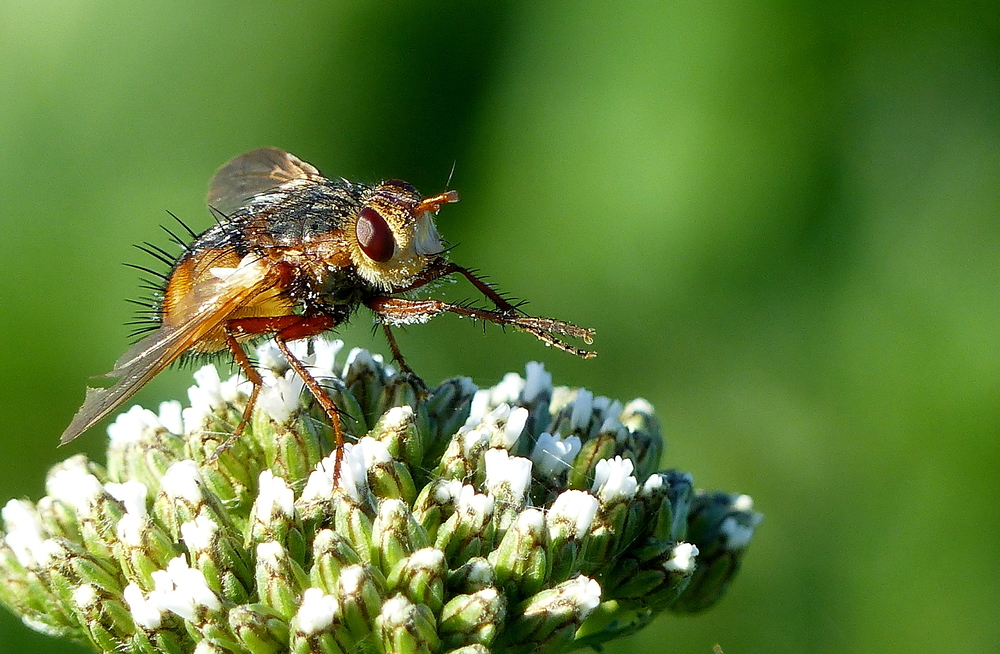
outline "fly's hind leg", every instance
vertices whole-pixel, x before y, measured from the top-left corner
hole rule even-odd
[[[235,337],[229,325],[226,325],[226,341],[229,349],[241,371],[252,384],[252,390],[237,427],[233,433],[222,443],[216,448],[209,458],[209,463],[214,463],[220,455],[230,448],[241,437],[251,418],[263,381],[259,373],[253,366],[244,350]]]
[[[339,411],[333,401],[303,363],[288,349],[287,342],[310,337],[332,328],[336,323],[334,317],[325,314],[311,317],[300,317],[299,322],[287,326],[276,333],[273,339],[291,367],[302,380],[329,419],[335,436],[335,456],[333,476],[334,487],[337,483],[342,462],[344,441]]]
[[[211,457],[213,461],[236,442],[249,424],[263,381],[259,373],[252,365],[246,353],[238,342],[237,337],[273,334],[275,342],[293,370],[298,374],[326,414],[332,425],[335,437],[337,452],[335,461],[334,480],[338,478],[342,455],[343,437],[338,410],[330,398],[300,360],[291,353],[286,342],[312,337],[336,326],[337,321],[333,316],[322,314],[314,316],[291,315],[287,316],[238,318],[228,321],[225,327],[227,344],[236,362],[253,387],[241,420],[234,433],[218,447]]]

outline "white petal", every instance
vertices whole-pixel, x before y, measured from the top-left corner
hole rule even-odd
[[[321,589],[312,587],[305,590],[303,594],[302,601],[296,616],[299,629],[305,636],[311,636],[330,627],[335,617],[339,612],[339,603],[333,595],[324,594]]]

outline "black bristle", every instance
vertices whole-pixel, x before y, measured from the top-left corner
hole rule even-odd
[[[161,249],[154,246],[148,243],[138,244],[133,246],[138,249],[155,258],[165,264],[172,267],[174,263],[174,257],[172,257]]]
[[[213,206],[209,206],[210,215],[211,215],[218,225],[222,226],[224,221],[228,220],[228,217],[225,213]]]
[[[135,339],[140,336],[150,333],[158,329],[159,325],[157,324],[150,324],[144,327],[132,330],[128,335],[128,338]]]
[[[162,272],[154,270],[150,268],[138,264],[128,263],[123,264],[126,266],[145,273],[156,276],[165,281],[169,279],[168,275]]]
[[[144,245],[158,252],[161,256],[166,257],[167,261],[172,262],[176,257],[161,247],[152,243],[147,241]]]
[[[180,225],[184,228],[192,239],[196,238],[197,234],[183,221],[175,214],[173,212],[167,211],[168,214]]]
[[[135,299],[131,298],[126,298],[126,302],[142,307],[146,307],[152,309],[159,305],[152,304],[150,299],[146,298]]]
[[[171,241],[182,248],[186,248],[187,244],[179,237],[167,227],[163,225],[160,225],[160,228],[169,235]]]

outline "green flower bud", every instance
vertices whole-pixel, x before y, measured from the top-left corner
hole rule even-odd
[[[699,552],[697,569],[684,591],[671,608],[679,612],[697,612],[710,607],[722,597],[737,572],[755,529],[763,519],[762,515],[754,511],[750,496],[717,492],[698,494],[694,499],[689,520],[689,537]]]
[[[583,442],[580,453],[576,457],[572,466],[567,475],[567,487],[573,489],[585,489],[592,485],[596,467],[600,463],[614,456],[616,449],[616,435],[612,433],[603,433],[594,438]]]
[[[224,509],[221,499],[206,487],[197,464],[191,460],[184,460],[175,463],[169,468],[160,481],[160,490],[153,502],[153,515],[175,541],[180,539],[180,526],[184,523],[192,521],[203,514],[222,527],[235,529],[231,522],[230,514]]]
[[[652,516],[653,521],[649,528],[649,536],[652,540],[664,542],[674,540],[686,531],[686,510],[683,514],[684,521],[675,519],[673,499],[676,499],[678,488],[671,488],[671,477],[669,473],[656,473],[648,478],[642,486],[639,493],[644,509],[645,515]]]
[[[291,619],[298,607],[299,599],[303,589],[308,585],[307,577],[297,564],[288,557],[288,553],[279,543],[272,541],[259,544],[256,549],[256,569],[255,578],[261,601],[274,609],[281,618],[287,621]]]
[[[475,474],[476,466],[476,458],[485,448],[485,443],[480,442],[479,432],[475,432],[470,435],[472,441],[468,442],[465,437],[468,433],[459,432],[449,442],[436,469],[432,472],[432,477],[444,480],[457,480],[470,478]]]
[[[399,461],[389,460],[382,462],[377,462],[369,469],[369,482],[372,492],[376,497],[385,498],[392,498],[402,500],[408,504],[413,502],[416,495],[416,489],[408,467]]]
[[[259,440],[251,439],[231,439],[227,436],[240,421],[250,390],[249,384],[236,374],[223,382],[214,366],[204,366],[193,374],[198,385],[187,389],[192,407],[183,411],[183,428],[187,435],[184,458],[190,459],[203,468],[200,482],[215,496],[225,503],[244,503],[261,466],[262,456]]]
[[[533,644],[533,651],[548,652],[558,652],[571,643],[579,626],[600,603],[601,587],[596,581],[582,575],[547,590],[542,591],[522,602],[511,614],[512,622],[505,633],[503,644]]]
[[[161,403],[159,414],[137,406],[122,414],[108,427],[109,443],[107,458],[108,478],[114,481],[135,481],[143,484],[153,493],[158,492],[160,479],[172,463],[184,458],[185,443],[181,404],[175,401]]]
[[[66,555],[54,540],[43,540],[44,532],[33,532],[38,524],[37,519],[26,502],[11,500],[3,510],[5,528],[10,532],[0,539],[0,601],[20,616],[25,623],[39,631],[53,635],[70,635],[75,633],[79,626],[71,611],[55,595],[36,570]]]
[[[485,487],[494,501],[495,510],[493,522],[498,535],[502,535],[514,521],[525,504],[527,488],[531,480],[532,461],[523,457],[511,457],[506,449],[498,448],[490,448],[484,454],[485,476]]]
[[[326,529],[317,533],[313,541],[312,559],[313,563],[310,572],[310,585],[329,594],[335,591],[341,570],[347,566],[359,564],[361,560],[356,551],[350,546],[349,541],[333,530]]]
[[[435,617],[427,606],[413,604],[402,595],[395,595],[386,601],[375,621],[376,642],[381,652],[397,654],[431,654],[437,651],[440,645],[440,639],[437,632]]]
[[[405,403],[401,405],[391,405],[378,420],[368,435],[383,444],[393,458],[402,459],[409,465],[418,465],[422,458],[423,447],[422,442],[423,435],[419,433],[413,407]]]
[[[367,561],[370,555],[371,531],[372,527],[369,515],[371,496],[367,484],[368,475],[367,466],[383,462],[389,456],[382,445],[369,438],[363,438],[357,445],[347,444],[339,454],[340,460],[339,476],[334,481],[334,473],[337,469],[338,451],[334,452],[321,461],[310,475],[296,506],[301,515],[311,522],[326,521],[333,515],[333,528],[350,542],[356,545],[355,550]]]
[[[339,493],[334,497],[335,513],[334,527],[337,532],[346,536],[349,541],[354,544],[356,550],[363,561],[369,562],[371,554],[372,532],[372,522],[361,506],[350,500],[346,494]]]
[[[468,417],[473,397],[478,390],[472,380],[466,377],[460,377],[447,380],[431,391],[424,405],[430,420],[431,431],[426,456],[440,458],[450,439],[465,422]]]
[[[666,515],[662,520],[658,520],[658,524],[664,523],[656,529],[663,532],[669,524],[669,540],[679,541],[687,539],[689,516],[695,492],[691,474],[674,471],[668,471],[660,474],[668,483],[667,498],[670,502],[672,519],[668,521]]]
[[[460,567],[449,572],[446,579],[446,587],[451,594],[471,594],[488,587],[495,586],[496,582],[495,574],[492,566],[486,558],[480,557],[473,557]]]
[[[39,520],[44,531],[54,537],[78,542],[82,540],[77,512],[68,504],[49,495],[40,499],[35,508]]]
[[[621,412],[620,420],[628,432],[626,439],[626,450],[630,453],[636,469],[636,475],[639,479],[643,479],[654,473],[658,469],[663,450],[663,441],[660,435],[660,426],[652,406],[648,401],[640,398],[628,403]]]
[[[487,557],[494,569],[498,586],[502,588],[509,599],[516,600],[534,594],[540,590],[544,584],[548,562],[544,545],[545,529],[545,516],[542,511],[535,509],[526,509],[519,514],[513,526],[505,535],[496,549]]]
[[[117,530],[119,539],[114,548],[115,555],[127,579],[140,582],[144,585],[150,586],[153,572],[162,568],[179,553],[176,543],[148,517],[138,517],[127,513],[119,521]]]
[[[74,606],[73,593],[79,586],[86,584],[92,585],[108,595],[120,595],[122,591],[121,579],[115,567],[113,559],[96,556],[80,546],[70,543],[60,543],[59,553],[53,552],[46,566],[52,591],[63,605],[69,607]]]
[[[287,622],[267,605],[257,604],[236,606],[229,612],[229,624],[232,631],[242,646],[252,654],[277,654],[287,649],[289,640],[289,626]]]
[[[260,473],[258,483],[258,493],[250,513],[249,532],[249,544],[254,546],[262,542],[273,541],[288,545],[289,534],[295,527],[294,493],[285,480],[268,469]],[[301,534],[297,537],[301,540]]]
[[[354,565],[343,569],[338,579],[336,595],[339,599],[343,618],[342,623],[355,642],[359,642],[370,634],[383,603],[385,581],[373,566]]]
[[[417,524],[405,503],[395,499],[387,499],[382,501],[372,527],[372,539],[371,562],[382,570],[386,575],[404,558],[416,550],[430,545],[429,539],[421,526]]]
[[[425,547],[402,559],[393,567],[387,578],[387,588],[389,592],[398,592],[404,594],[413,604],[425,604],[437,615],[443,605],[444,591],[444,577],[447,572],[445,556],[441,550],[431,547]]]
[[[365,435],[369,429],[365,413],[357,398],[347,389],[342,381],[338,379],[327,380],[324,386],[331,399],[340,411],[340,419],[342,430],[346,438],[352,438],[357,439]],[[335,444],[335,438],[332,431],[332,427],[326,427],[327,418],[324,412],[317,407],[313,409],[312,419],[324,425],[329,431],[324,441],[330,444],[327,449],[332,449]],[[309,424],[314,424],[310,420]]]
[[[390,376],[382,390],[375,408],[375,415],[380,416],[394,408],[401,408],[407,406],[414,410],[420,403],[420,398],[427,394],[426,387],[421,379],[405,373]]]
[[[84,457],[76,456],[55,467],[49,474],[45,485],[50,497],[75,510],[77,523],[83,544],[96,558],[110,558],[116,540],[115,527],[125,512],[124,507],[107,492],[98,476],[105,476],[90,466]]]
[[[583,556],[587,563],[581,568],[585,572],[594,573],[600,568],[593,563],[612,559],[618,555],[622,548],[633,542],[642,523],[641,502],[633,502],[638,488],[637,480],[631,474],[633,470],[633,461],[617,457],[613,459],[600,461],[596,467],[592,491],[601,503]]]
[[[258,448],[250,447],[240,438],[224,449],[219,450],[222,443],[216,443],[216,437],[213,433],[207,445],[192,452],[192,460],[196,462],[200,468],[200,482],[212,498],[228,506],[248,507],[253,501],[253,489],[256,482],[255,472],[263,465],[263,455]]]
[[[307,419],[298,424],[294,424],[269,427],[274,434],[270,437],[260,437],[264,447],[265,460],[270,470],[281,477],[291,479],[303,479],[322,457],[317,436],[309,432],[306,425],[313,423]],[[267,431],[266,427],[260,431]]]
[[[454,501],[461,493],[462,485],[461,481],[440,479],[429,483],[422,489],[413,506],[413,513],[416,520],[424,529],[432,541],[436,540],[438,532],[442,523],[454,511]]]
[[[471,594],[459,595],[448,602],[441,611],[440,636],[445,647],[455,647],[475,643],[490,646],[503,626],[505,617],[505,599],[495,587],[488,587]]]
[[[624,558],[605,580],[606,599],[617,599],[622,606],[639,609],[648,608],[658,612],[670,606],[687,586],[696,568],[697,547],[688,543],[657,543],[636,552],[636,556]]]
[[[325,594],[319,588],[309,588],[304,591],[301,604],[292,624],[291,653],[296,654],[342,654],[351,650],[350,640],[343,634],[339,624],[340,616],[340,605],[333,595]]]
[[[73,591],[73,600],[79,619],[92,643],[102,651],[117,651],[126,650],[154,654],[153,645],[144,636],[137,638],[137,627],[121,595],[108,595],[93,585],[83,584]]]
[[[455,511],[441,526],[436,536],[435,546],[443,550],[450,561],[461,563],[472,557],[488,552],[492,547],[494,535],[494,524],[492,520],[494,505],[493,498],[487,495],[476,493],[472,486],[467,485],[462,487],[459,495],[455,500]]]
[[[548,532],[547,570],[546,577],[549,582],[556,583],[567,579],[579,568],[584,548],[588,543],[599,504],[597,498],[586,492],[579,490],[567,490],[560,494],[553,503],[546,516],[546,528]]]
[[[197,569],[203,574],[210,589],[225,600],[233,604],[242,604],[250,599],[254,585],[254,571],[248,560],[247,552],[226,530],[222,530],[204,513],[194,520],[181,525],[182,539],[189,552],[192,567]]]
[[[348,355],[343,377],[346,390],[355,398],[362,411],[362,417],[368,428],[374,425],[376,420],[383,413],[378,411],[380,395],[386,382],[387,375],[381,363],[381,357],[373,356],[367,351],[356,347]]]

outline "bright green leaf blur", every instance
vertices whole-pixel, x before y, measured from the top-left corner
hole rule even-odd
[[[107,371],[125,346],[139,276],[121,262],[150,263],[132,243],[164,244],[169,209],[199,230],[211,223],[201,201],[212,170],[235,154],[263,145],[283,146],[333,176],[407,179],[429,194],[445,189],[451,169],[463,202],[444,208],[437,223],[458,261],[481,269],[510,294],[531,299],[530,310],[597,328],[599,358],[582,362],[531,340],[446,316],[399,336],[410,364],[431,382],[461,372],[486,385],[530,359],[543,360],[560,383],[582,385],[616,398],[646,397],[660,410],[668,442],[665,464],[692,471],[698,485],[748,492],[767,516],[730,596],[704,616],[665,619],[608,652],[747,652],[791,653],[996,651],[1000,638],[1000,524],[995,506],[1000,487],[1000,16],[993,2],[950,7],[919,1],[877,8],[864,3],[397,2],[393,3],[94,2],[6,0],[0,6],[0,424],[4,450],[0,498],[41,496],[46,467],[78,450],[102,457],[101,429],[58,451],[57,438],[82,400],[87,377]],[[0,617],[0,652],[78,652],[82,649],[37,635],[6,614]],[[189,373],[171,370],[137,397],[146,406],[184,393]],[[340,333],[351,343],[386,350],[364,313]],[[474,297],[467,285],[444,288],[449,299]]]

